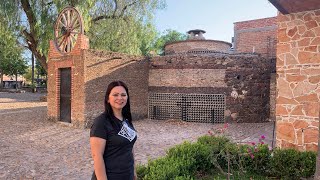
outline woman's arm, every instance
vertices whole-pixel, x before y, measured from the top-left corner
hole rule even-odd
[[[134,150],[132,150],[134,161],[134,180],[138,180],[136,169],[137,169],[136,166],[137,165],[135,159],[135,155]]]
[[[106,140],[98,137],[90,137],[90,142],[92,157],[94,161],[94,169],[97,180],[107,180],[106,170],[104,161],[103,156],[106,144]]]

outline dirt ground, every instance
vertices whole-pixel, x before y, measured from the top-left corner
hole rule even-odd
[[[10,93],[0,92],[0,179],[43,179],[47,180],[51,179],[86,180],[90,179],[93,169],[93,163],[90,152],[89,137],[89,129],[79,129],[52,122],[46,120],[47,103],[39,101],[40,96],[45,95],[38,93]],[[134,121],[134,125],[138,132],[138,139],[135,145],[135,156],[137,163],[142,164],[147,163],[148,159],[153,159],[165,155],[166,150],[171,147],[184,141],[194,141],[200,136],[208,134],[208,130],[221,128],[225,125],[217,124],[189,123],[169,120],[165,121],[160,121],[144,119]],[[227,130],[227,134],[233,141],[242,143],[251,142],[258,142],[259,137],[263,135],[267,136],[265,142],[272,146],[273,123],[242,124],[230,124]]]

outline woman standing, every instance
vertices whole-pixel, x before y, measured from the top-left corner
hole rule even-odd
[[[127,86],[121,81],[114,81],[109,84],[106,92],[104,104],[105,104],[105,111],[95,119],[90,132],[90,139],[91,151],[94,162],[94,172],[91,180],[133,180],[137,179],[134,164],[133,146],[137,138],[136,132],[133,126],[130,108],[130,100]]]

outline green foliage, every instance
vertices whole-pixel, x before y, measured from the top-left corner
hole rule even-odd
[[[40,74],[38,75],[43,76],[47,75],[47,73],[44,68],[40,65],[38,61],[36,61],[35,65],[36,63],[35,68],[35,74]]]
[[[180,159],[170,158],[161,158],[156,160],[149,163],[148,164],[148,173],[141,179],[146,180],[156,180],[173,179],[184,174],[190,174],[188,173],[190,172],[186,171],[186,167],[190,166],[192,162],[190,161],[180,161]]]
[[[175,180],[194,180],[194,178],[189,175],[184,175],[182,176],[178,176],[173,179]]]
[[[103,0],[16,0],[10,1],[0,1],[0,20],[6,20],[7,24],[12,28],[16,38],[22,46],[26,47],[33,52],[42,66],[46,69],[47,63],[47,57],[49,45],[49,40],[53,40],[53,27],[59,12],[66,6],[72,6],[77,8],[80,12],[83,18],[85,32],[90,38],[90,46],[93,48],[102,49],[139,55],[145,55],[149,53],[151,45],[156,34],[154,26],[152,23],[154,11],[157,9],[163,9],[166,5],[165,0],[117,0],[117,1]]]
[[[97,23],[92,26],[90,32],[88,33],[90,41],[90,46],[94,49],[100,49],[112,51],[117,52],[121,52],[136,55],[146,55],[149,53],[152,40],[154,39],[156,34],[153,25],[149,24],[144,24],[136,20],[131,16],[129,21],[122,19],[109,19],[101,21]]]
[[[148,172],[148,168],[144,165],[140,165],[138,164],[136,168],[136,172],[137,172],[138,179],[143,179],[141,178],[145,177]]]
[[[271,170],[271,174],[285,179],[299,179],[302,177],[309,177],[314,174],[315,170],[316,162],[316,153],[314,152],[300,152],[294,149],[276,149],[273,153],[273,158],[272,156],[270,164]]]
[[[209,156],[210,152],[208,146],[198,143],[192,143],[186,142],[182,144],[168,150],[167,156],[153,161],[150,161],[146,167],[140,167],[137,171],[138,177],[144,180],[154,180],[175,179],[179,179],[191,180],[197,170],[210,168],[211,166],[209,161],[207,157]]]
[[[2,74],[11,75],[9,76],[15,75],[24,74],[26,70],[27,66],[26,67],[26,62],[22,57],[22,48],[17,45],[17,40],[9,26],[7,22],[5,21],[0,21],[0,37],[1,35],[0,42],[0,69]]]
[[[190,173],[192,173],[196,170],[206,170],[208,167],[209,169],[212,167],[209,158],[208,158],[211,152],[211,148],[210,150],[209,147],[205,145],[200,143],[195,143],[185,142],[182,144],[178,145],[173,148],[172,148],[167,151],[167,157],[172,158],[170,157],[187,161],[192,161],[192,163],[189,168],[189,171],[193,171]]]
[[[248,172],[259,174],[265,174],[265,175],[270,171],[269,168],[269,163],[271,159],[271,152],[269,149],[268,145],[264,144],[260,144],[256,146],[242,145],[240,146],[241,159],[243,161],[243,165],[244,169]]]
[[[231,175],[230,179],[235,180],[269,180],[271,179],[267,177],[262,175],[256,174],[254,174],[248,173],[244,174],[235,173]],[[209,171],[208,174],[196,177],[197,180],[226,180],[227,178],[225,174],[222,174],[216,171]]]
[[[285,149],[283,150],[277,149],[270,151],[268,146],[261,142],[257,145],[240,145],[233,143],[227,138],[223,136],[204,136],[199,138],[196,143],[192,143],[186,142],[169,149],[166,156],[149,162],[146,166],[138,166],[137,171],[139,179],[146,180],[187,179],[185,180],[196,179],[226,179],[228,171],[231,179],[268,179],[267,176],[285,179],[299,179],[303,177],[307,178],[313,175],[315,171],[316,161],[316,152],[301,152],[291,149]]]
[[[165,44],[173,42],[185,40],[187,39],[187,35],[179,32],[175,30],[167,29],[169,30],[164,31],[155,41],[153,47],[153,51],[155,51],[155,53],[159,55],[163,55],[164,53],[164,48]]]
[[[227,170],[228,166],[228,158],[230,162],[235,162],[237,154],[237,146],[233,143],[231,143],[229,139],[223,136],[203,136],[198,139],[198,142],[209,146],[211,152],[209,157],[211,162],[215,167],[221,171],[226,170]]]
[[[308,151],[304,152],[300,152],[301,164],[301,177],[309,177],[315,173],[316,163],[316,159],[317,153],[315,152]]]

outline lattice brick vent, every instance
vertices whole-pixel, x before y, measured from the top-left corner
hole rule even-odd
[[[162,120],[167,119],[178,119],[191,122],[212,123],[224,123],[225,99],[225,95],[221,94],[197,94],[159,93],[150,93],[149,96],[149,118],[152,119]]]

